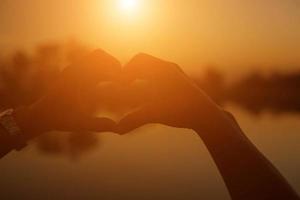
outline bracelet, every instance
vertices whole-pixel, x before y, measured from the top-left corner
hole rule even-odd
[[[2,133],[3,136],[7,138],[9,143],[11,143],[15,149],[19,151],[19,150],[23,149],[26,145],[26,141],[25,137],[22,133],[21,129],[20,128],[17,124],[13,116],[14,109],[9,109],[0,113],[0,124],[3,128],[6,131]]]

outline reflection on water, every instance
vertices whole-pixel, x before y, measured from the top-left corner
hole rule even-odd
[[[56,132],[52,132],[44,135],[40,137],[36,140],[36,146],[39,151],[47,155],[63,155],[72,158],[77,158],[81,156],[83,154],[90,151],[94,150],[99,144],[99,138],[96,134],[96,133],[85,132],[69,133],[70,134]]]
[[[137,130],[128,135],[120,136],[109,133],[98,134],[84,133],[69,134],[63,133],[52,133],[39,138],[23,151],[11,153],[1,160],[0,199],[123,199],[185,199],[229,199],[225,186],[213,162],[201,140],[193,131],[168,127],[160,125],[148,125]],[[300,137],[300,115],[289,114],[273,115],[263,112],[260,116],[251,114],[235,106],[227,106],[227,109],[234,113],[242,127],[248,136],[266,156],[270,159],[289,181],[298,192],[300,192],[300,175],[297,171],[300,167],[299,157],[300,151],[299,145]]]

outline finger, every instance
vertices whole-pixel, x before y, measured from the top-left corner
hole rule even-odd
[[[185,91],[188,87],[189,89],[192,82],[179,66],[173,63],[159,59],[149,55],[143,54],[139,54],[132,59],[123,69],[124,79],[127,84],[137,79],[143,79],[149,81],[149,88],[151,88],[151,92],[155,100],[156,99],[163,99],[170,96],[176,95],[180,91]]]
[[[158,95],[158,97],[162,97],[167,93],[171,93],[179,89],[183,86],[186,86],[189,80],[182,70],[179,66],[173,63],[159,59],[149,55],[145,54],[138,54],[125,66],[123,70],[124,78],[127,82],[131,82],[137,79],[141,79],[149,81],[149,85],[152,89],[152,93]]]
[[[117,59],[105,52],[101,50],[97,50],[93,52],[67,67],[63,72],[63,78],[69,80],[73,82],[75,81],[79,82],[84,85],[88,86],[95,85],[100,81],[113,80],[114,76],[121,73],[122,68],[120,63]]]
[[[114,131],[116,128],[116,122],[115,122],[112,120],[107,118],[89,117],[83,117],[80,125],[79,125],[81,130],[84,131],[101,132],[114,132]]]
[[[124,66],[123,73],[126,79],[130,81],[132,80],[139,79],[153,80],[158,81],[166,79],[164,78],[168,78],[173,75],[171,74],[178,73],[182,73],[183,71],[176,64],[166,61],[160,59],[146,54],[138,54],[127,64]]]

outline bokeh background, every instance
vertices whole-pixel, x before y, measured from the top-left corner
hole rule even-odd
[[[0,109],[32,104],[50,87],[64,67],[96,48],[102,48],[116,57],[124,64],[134,55],[142,51],[179,64],[191,78],[219,104],[234,114],[247,136],[282,173],[296,190],[300,192],[299,156],[300,152],[300,96],[298,92],[300,87],[300,1],[296,0],[244,0],[171,0],[139,0],[135,7],[124,9],[120,0],[0,0]],[[37,138],[22,152],[12,152],[1,160],[0,199],[111,199],[230,199],[225,186],[208,152],[199,137],[192,130],[178,129],[157,124],[152,124],[140,128],[125,136],[120,136],[109,133],[49,133]],[[112,110],[115,115],[118,109],[113,107]]]

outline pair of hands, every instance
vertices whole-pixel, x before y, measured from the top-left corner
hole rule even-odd
[[[110,131],[122,134],[129,132],[134,129],[149,123],[159,123],[174,127],[196,129],[204,133],[208,133],[215,130],[217,124],[222,123],[225,116],[223,111],[203,93],[183,71],[176,64],[164,61],[145,54],[140,54],[136,56],[127,64],[123,67],[114,57],[100,50],[97,50],[64,69],[59,78],[44,96],[28,108],[23,116],[28,119],[21,123],[21,128],[28,129],[35,129],[35,132],[44,132],[53,130],[68,131],[95,131],[97,132]],[[147,81],[148,85],[147,90],[151,90],[150,96],[145,98],[151,99],[138,109],[130,113],[117,123],[107,118],[99,118],[94,116],[94,106],[96,103],[99,83],[104,82],[117,82],[123,86],[128,87],[136,80],[142,80]]]

